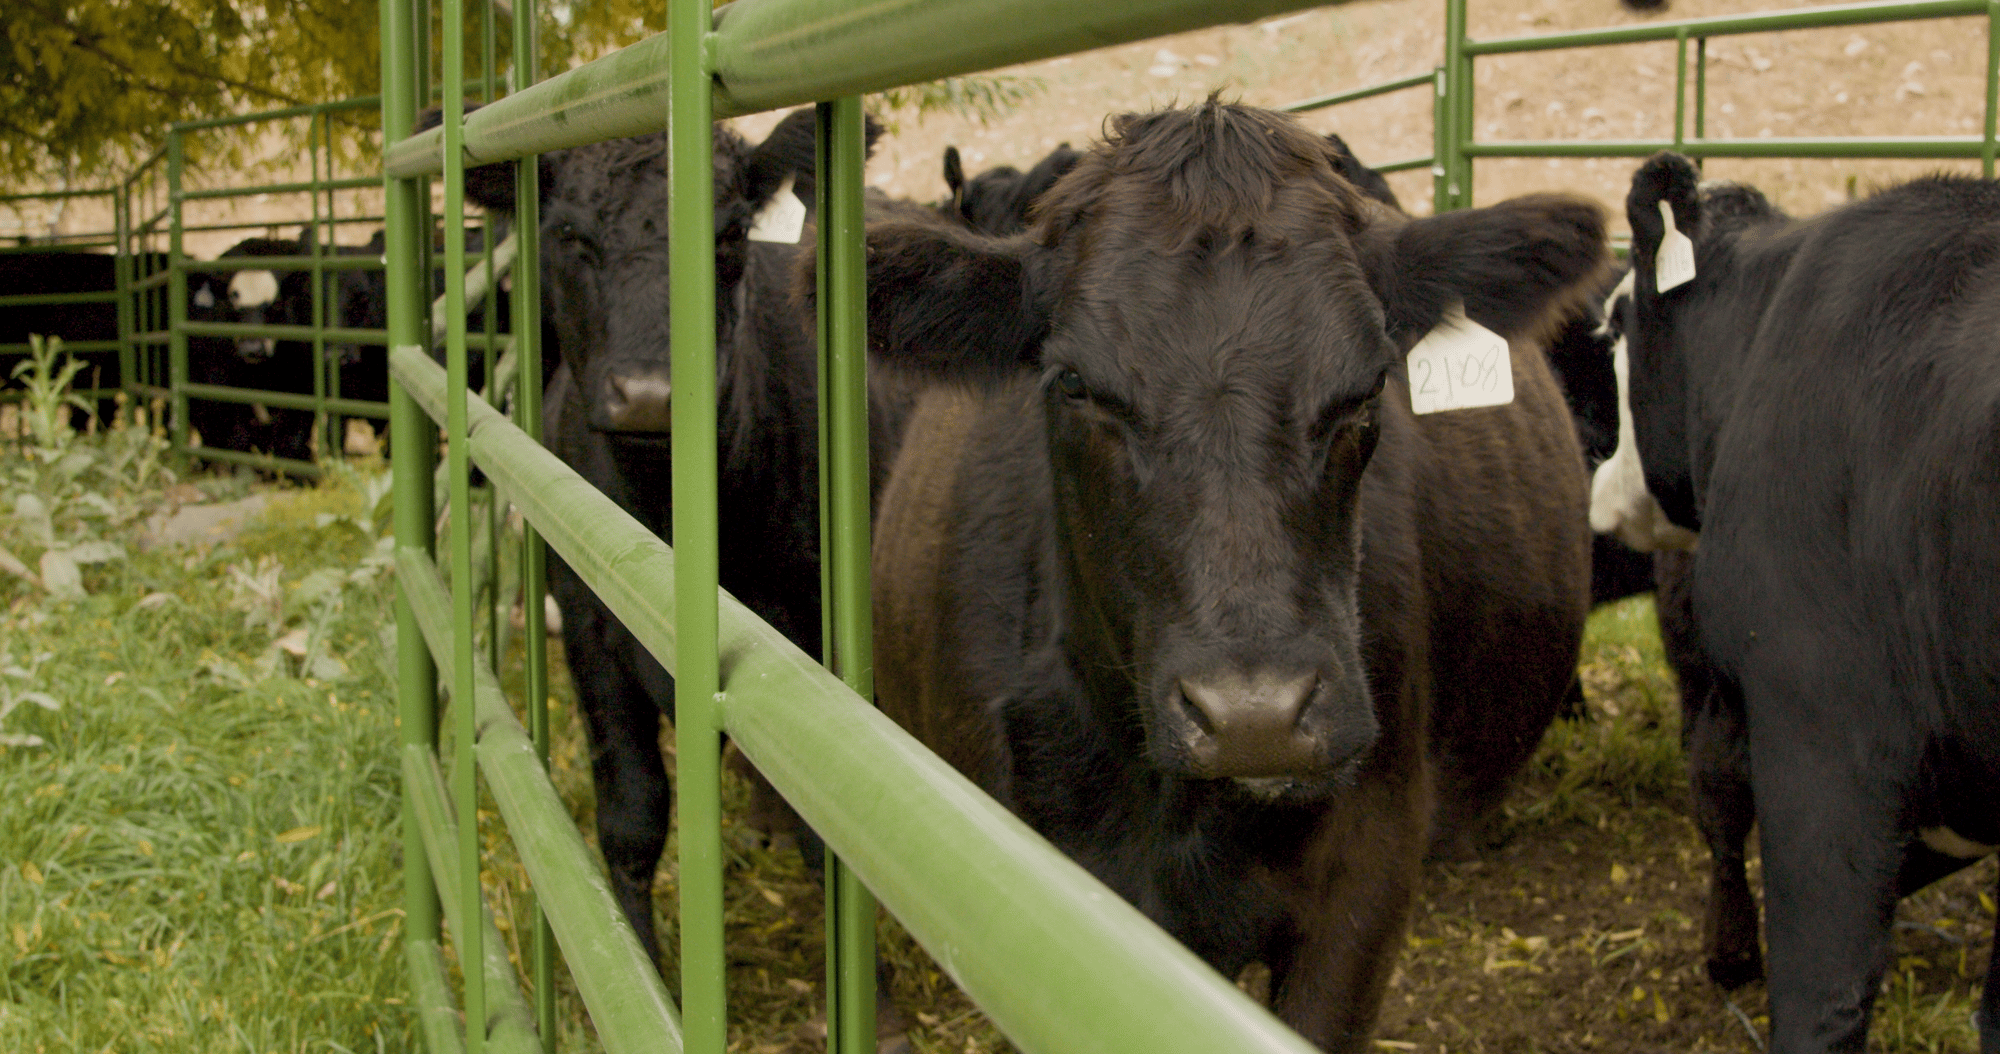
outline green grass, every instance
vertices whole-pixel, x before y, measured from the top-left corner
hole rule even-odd
[[[62,707],[18,706],[4,721],[4,732],[43,741],[0,751],[0,1050],[17,1051],[367,1051],[409,1048],[412,1034],[402,962],[393,704],[375,636],[388,594],[388,577],[366,563],[375,543],[350,521],[362,499],[350,485],[278,493],[262,523],[219,548],[135,551],[138,517],[58,520],[58,533],[126,544],[126,558],[84,566],[85,598],[58,601],[19,576],[0,577],[0,667],[13,666],[12,690],[36,689]],[[246,488],[237,475],[174,481],[164,474],[144,485],[104,492],[118,511],[165,497],[234,496]],[[0,543],[35,567],[38,554],[16,518],[0,518]],[[18,491],[32,488],[18,449],[0,455]],[[272,642],[304,627],[310,653],[296,658]],[[277,587],[263,596],[243,583],[260,579]]]

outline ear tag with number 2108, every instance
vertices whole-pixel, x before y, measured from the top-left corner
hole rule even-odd
[[[1407,362],[1412,409],[1416,414],[1509,404],[1514,396],[1509,348],[1506,338],[1469,319],[1459,303],[1408,353]]]

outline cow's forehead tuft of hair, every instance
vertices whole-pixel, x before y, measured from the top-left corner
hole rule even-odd
[[[1307,184],[1322,190],[1348,227],[1358,214],[1358,191],[1335,174],[1330,145],[1285,114],[1221,102],[1213,97],[1198,106],[1123,115],[1114,119],[1110,131],[1047,196],[1040,206],[1043,241],[1054,241],[1109,195],[1137,192],[1148,211],[1164,204],[1173,227],[1238,231],[1260,227],[1291,188]]]
[[[608,215],[625,211],[635,199],[653,196],[664,198],[669,192],[669,142],[664,132],[610,140],[562,151],[557,157],[552,196]],[[715,193],[718,205],[736,192],[735,175],[750,147],[740,134],[717,124],[714,135]]]

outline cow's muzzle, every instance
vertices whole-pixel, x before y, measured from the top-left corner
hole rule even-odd
[[[599,431],[671,433],[671,383],[668,369],[661,367],[656,369],[614,371],[606,374],[592,409],[591,426]]]
[[[274,355],[274,343],[270,338],[253,337],[236,340],[235,350],[239,358],[246,363],[257,364],[269,360]]]
[[[1375,722],[1327,720],[1329,687],[1317,672],[1229,671],[1182,677],[1174,686],[1179,720],[1169,722],[1178,732],[1189,775],[1199,778],[1296,778],[1326,775],[1373,743]]]

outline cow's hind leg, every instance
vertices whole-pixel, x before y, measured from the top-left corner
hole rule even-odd
[[[1704,921],[1705,969],[1712,982],[1730,991],[1763,977],[1764,964],[1759,939],[1759,909],[1748,884],[1745,847],[1756,816],[1741,695],[1716,672],[1701,651],[1691,603],[1692,553],[1665,551],[1655,556],[1656,610],[1664,651],[1678,678],[1681,698],[1683,750],[1689,764],[1694,820],[1712,856],[1711,883]]]
[[[1894,798],[1881,787],[1867,788],[1808,750],[1763,750],[1777,745],[1758,739],[1753,770],[1762,852],[1769,951],[1769,987],[1772,1021],[1771,1054],[1864,1050],[1873,1002],[1886,970],[1905,835],[1897,829]]]

